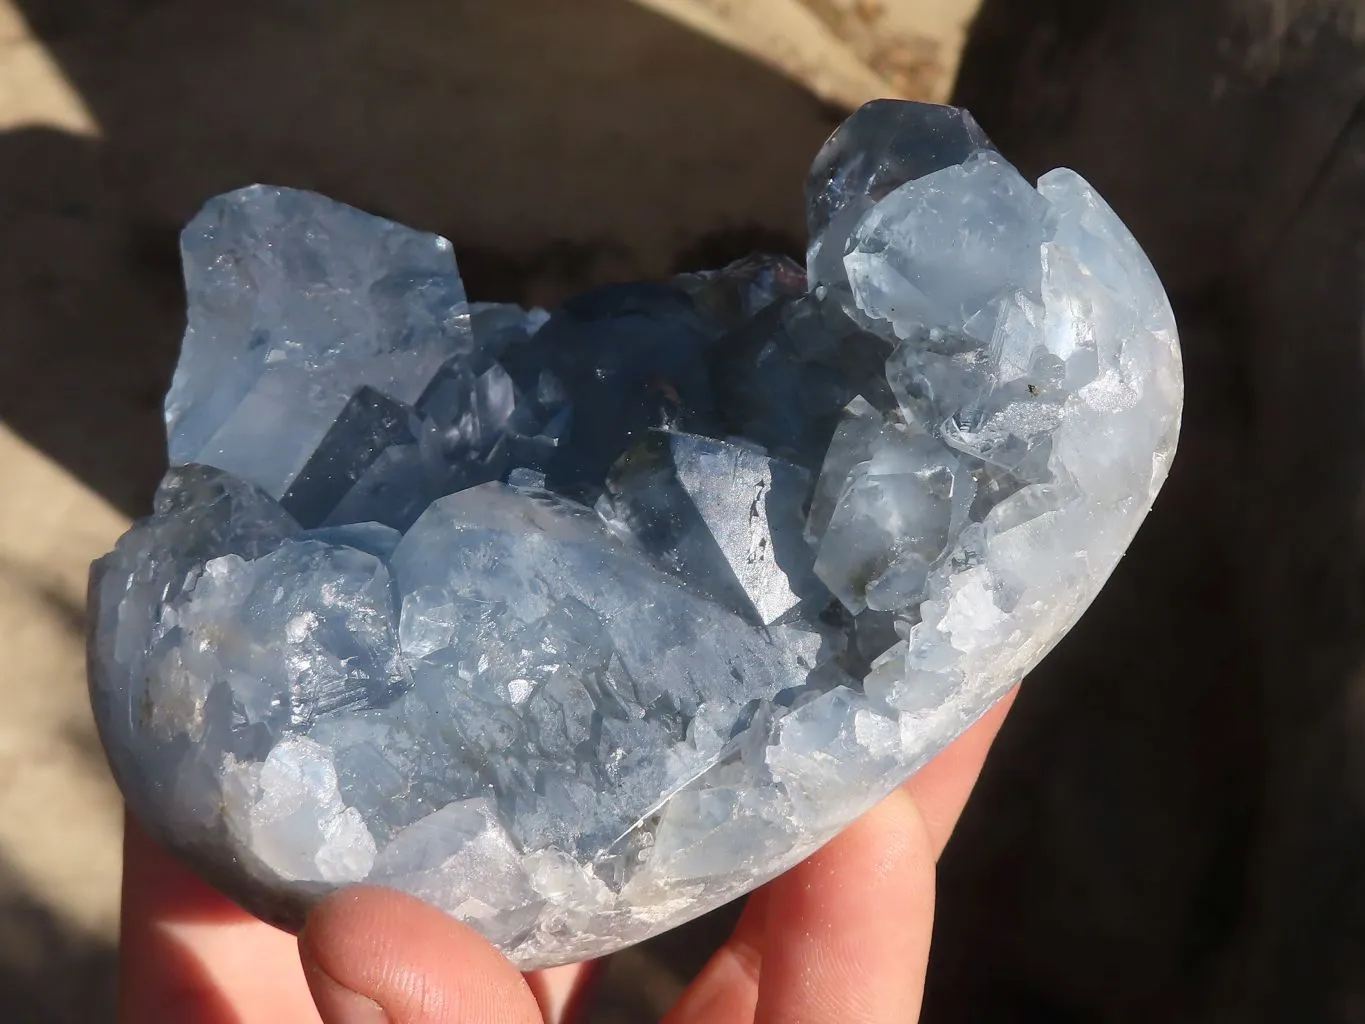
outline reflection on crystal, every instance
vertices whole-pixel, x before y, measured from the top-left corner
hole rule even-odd
[[[1000,155],[984,150],[964,162],[908,183],[890,194],[860,221],[844,261],[856,304],[867,316],[889,322],[899,338],[922,326],[959,329],[1004,289],[1019,290],[1031,297],[1041,297],[1040,247],[1053,232],[1051,205]]]
[[[810,240],[809,259],[811,284],[841,282],[844,278],[842,263],[850,236],[869,210],[901,185],[963,163],[976,152],[994,150],[990,141],[969,112],[958,108],[877,100],[859,109],[837,130],[816,157],[806,184],[807,222]]]
[[[869,607],[886,612],[916,604],[931,567],[947,549],[960,461],[936,440],[893,426],[875,436],[845,481],[830,520],[819,540],[815,572],[853,614]],[[892,604],[883,603],[887,594],[904,595]]]
[[[618,536],[637,541],[657,563],[677,574],[684,582],[751,620],[772,625],[803,601],[820,598],[823,591],[813,574],[814,554],[802,540],[803,508],[810,490],[810,476],[803,468],[766,456],[762,450],[687,434],[658,432],[625,455],[607,480],[608,495],[598,501],[598,511]]]
[[[820,151],[808,182],[809,266],[765,255],[673,280],[598,288],[550,312],[467,302],[449,243],[302,191],[256,186],[213,199],[183,234],[190,323],[166,409],[172,461],[154,507],[92,571],[91,696],[103,740],[130,805],[148,827],[248,908],[291,928],[322,893],[359,880],[401,887],[471,924],[526,968],[605,954],[742,894],[807,855],[943,748],[1046,653],[1097,593],[1149,508],[1174,452],[1183,386],[1174,323],[1155,271],[1117,217],[1073,171],[1051,171],[1034,190],[960,109],[880,100],[858,111]]]
[[[398,402],[412,403],[443,361],[472,348],[468,307],[449,241],[404,227],[337,203],[319,204],[313,194],[257,185],[211,200],[181,235],[190,307],[181,360],[165,403],[171,463],[207,463],[248,478],[274,497],[280,498],[355,392],[367,385]]]

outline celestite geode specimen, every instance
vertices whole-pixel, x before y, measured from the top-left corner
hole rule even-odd
[[[807,188],[811,242],[806,270],[781,257],[755,257],[718,271],[588,292],[554,312],[467,303],[450,243],[305,192],[256,185],[212,200],[182,235],[190,321],[166,409],[171,463],[151,517],[136,524],[92,570],[91,695],[108,756],[134,813],[161,839],[250,910],[290,927],[331,888],[364,880],[409,890],[468,922],[526,968],[606,954],[740,895],[802,859],[916,770],[1022,677],[1078,619],[1129,544],[1166,474],[1178,433],[1183,383],[1174,320],[1158,278],[1131,234],[1079,175],[1057,169],[1031,187],[960,109],[879,100],[854,114],[818,154]]]

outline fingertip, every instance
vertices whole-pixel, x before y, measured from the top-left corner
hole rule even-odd
[[[482,937],[436,908],[403,893],[374,887],[355,887],[330,896],[313,911],[299,940],[300,956],[318,1007],[328,1024],[539,1024],[540,1018],[534,998],[514,966]],[[373,1007],[383,1011],[376,1018]]]
[[[753,1021],[760,982],[770,886],[756,891],[749,896],[740,919],[728,941],[711,956],[707,963],[666,1017],[664,1024],[736,1024]]]
[[[928,830],[936,857],[943,852],[979,778],[989,752],[1018,693],[1017,686],[985,712],[975,723],[907,781],[902,788],[912,796]]]
[[[911,1019],[921,1000],[932,927],[935,864],[931,841],[913,800],[902,790],[895,793],[802,864],[771,884],[764,958],[760,979],[756,1021],[774,1024],[874,1024]]]
[[[321,969],[315,961],[301,953],[304,976],[324,1024],[392,1024],[392,1020],[383,1007],[373,1000],[359,993],[346,988]]]

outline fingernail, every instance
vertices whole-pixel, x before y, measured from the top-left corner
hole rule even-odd
[[[310,958],[304,956],[304,970],[309,986],[323,1020],[327,1024],[390,1024],[390,1019],[381,1006],[367,997],[343,986],[330,976]]]

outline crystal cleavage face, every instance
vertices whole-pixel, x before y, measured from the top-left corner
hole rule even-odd
[[[360,880],[406,889],[471,924],[525,969],[605,954],[739,896],[801,860],[923,765],[1019,680],[1078,619],[1129,544],[1166,474],[1178,431],[1183,383],[1174,317],[1153,269],[1123,223],[1077,174],[1057,169],[1030,186],[960,109],[882,100],[858,110],[819,152],[807,188],[811,240],[806,271],[783,257],[754,257],[718,271],[590,291],[551,313],[467,302],[450,243],[306,192],[257,185],[213,199],[182,233],[189,322],[166,409],[171,464],[154,506],[91,571],[90,694],[109,759],[134,814],[205,877],[262,917],[293,928],[322,894]]]

